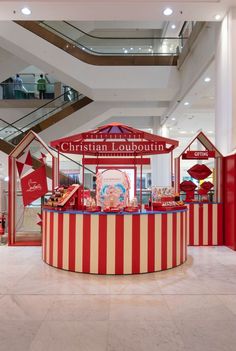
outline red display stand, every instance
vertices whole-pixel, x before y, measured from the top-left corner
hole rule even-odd
[[[140,213],[91,213],[79,211],[69,211],[59,212],[55,210],[49,210],[45,208],[43,212],[43,260],[48,264],[57,268],[75,272],[102,274],[127,274],[148,273],[173,268],[185,262],[187,258],[187,210],[177,211],[172,211],[165,213],[156,212]]]
[[[142,187],[140,193],[140,204],[135,204],[137,212],[133,212],[134,208],[126,204],[122,208],[113,206],[103,207],[103,211],[96,212],[56,209],[43,208],[43,260],[51,266],[75,272],[102,274],[131,274],[153,272],[175,267],[185,262],[187,258],[187,209],[174,209],[164,212],[153,211],[147,212],[142,210]],[[64,153],[81,154],[83,167],[82,178],[82,186],[84,181],[84,165],[93,164],[98,169],[134,168],[134,191],[136,195],[137,171],[139,167],[141,180],[143,165],[150,164],[149,155],[171,153],[178,145],[178,141],[141,131],[122,124],[112,123],[87,132],[56,140],[51,142],[51,146]]]
[[[224,231],[225,245],[229,247],[234,250],[236,250],[236,154],[224,157]]]
[[[187,218],[188,228],[187,234],[188,238],[187,241],[189,246],[202,246],[223,245],[224,240],[223,221],[223,163],[223,156],[206,136],[202,131],[194,137],[184,150],[175,159],[175,190],[178,194],[180,191],[180,185],[181,181],[180,176],[180,167],[182,160],[202,160],[202,162],[210,158],[214,160],[214,197],[213,202],[207,202],[193,201],[186,203],[188,207],[188,220]],[[197,150],[195,151],[191,149],[196,141],[205,149],[203,150]],[[199,163],[199,169],[201,166]],[[200,177],[199,179],[205,179]]]

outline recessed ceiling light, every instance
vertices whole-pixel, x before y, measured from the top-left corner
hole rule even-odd
[[[190,104],[190,103],[186,101],[185,103],[184,101],[184,105],[187,106]]]
[[[210,82],[211,80],[211,78],[209,77],[207,77],[203,80],[206,82]]]
[[[170,119],[173,121],[175,121],[177,119],[173,117],[173,118]]]
[[[176,25],[174,24],[172,24],[171,27],[172,29],[176,29]]]
[[[188,133],[185,131],[179,131],[179,133],[184,134]]]
[[[221,19],[221,15],[217,14],[217,16],[216,14],[214,18],[216,19],[214,20],[218,20],[217,21]]]
[[[26,15],[30,15],[31,14],[31,10],[29,8],[25,7],[21,9],[22,14]]]
[[[163,12],[163,13],[165,16],[169,16],[172,15],[173,11],[171,8],[166,8]]]
[[[124,53],[128,53],[128,50],[124,50]]]
[[[207,133],[211,134],[215,133],[212,131],[207,131]]]

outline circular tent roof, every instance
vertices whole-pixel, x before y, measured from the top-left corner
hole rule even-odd
[[[107,157],[112,156],[143,156],[148,155],[168,153],[178,146],[179,142],[178,141],[142,131],[119,123],[111,123],[86,132],[63,138],[52,141],[50,145],[62,153],[81,154],[87,156]]]

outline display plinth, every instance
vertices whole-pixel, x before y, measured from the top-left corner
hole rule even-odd
[[[214,246],[223,245],[223,203],[210,203],[194,202],[192,203],[187,203],[188,210],[187,217],[187,244],[190,246]]]
[[[102,212],[96,213],[92,213],[76,211],[60,211],[44,209],[43,214],[43,260],[47,263],[57,268],[75,272],[91,273],[98,274],[131,274],[152,272],[164,270],[175,267],[185,262],[187,258],[187,210],[172,211],[163,213],[159,212],[118,213],[108,214]]]

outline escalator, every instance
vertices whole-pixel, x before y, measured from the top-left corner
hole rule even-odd
[[[24,136],[30,129],[37,133],[41,132],[69,116],[76,111],[77,111],[92,102],[92,100],[85,96],[70,88],[64,93],[31,112],[20,118],[13,123],[8,123],[3,120],[0,121],[0,133],[1,143],[5,142],[9,142],[14,145],[17,145]]]
[[[14,22],[23,27],[52,44],[68,53],[79,60],[92,65],[105,66],[177,66],[178,56],[182,47],[181,45],[183,38],[175,37],[159,37],[155,36],[151,37],[100,37],[89,34],[83,31],[69,22],[63,21],[59,22],[55,21],[16,21]]]
[[[8,155],[23,138],[29,130],[33,130],[34,132],[39,133],[58,122],[64,119],[76,111],[82,108],[92,102],[92,100],[70,88],[66,92],[54,99],[17,120],[13,123],[9,123],[0,118],[0,150]],[[68,176],[62,173],[60,176],[62,183],[68,183]],[[51,167],[47,166],[47,175],[50,179],[52,176],[52,171]],[[34,165],[37,169],[39,160],[34,160]]]
[[[7,122],[0,119],[0,124],[1,130],[15,131],[18,135],[17,137],[22,139],[25,136],[26,132],[16,127],[13,127],[13,124],[7,123]],[[16,146],[10,141],[6,141],[7,138],[3,139],[1,136],[0,141],[0,150],[5,153],[9,155],[13,150]],[[75,181],[69,175],[62,171],[60,171],[59,176],[59,182],[60,184],[69,185],[73,183]],[[69,162],[74,166],[79,169],[82,168],[82,164],[71,158],[70,157],[59,152],[59,153],[60,158],[64,158],[67,162]],[[49,179],[52,179],[52,168],[51,166],[46,164],[46,174]],[[33,168],[37,169],[41,166],[41,162],[37,159],[33,157]],[[87,171],[92,174],[95,174],[92,170],[86,167],[85,166],[86,171]],[[57,156],[58,152],[58,151],[50,147],[50,148]],[[15,138],[11,139],[14,140]]]

